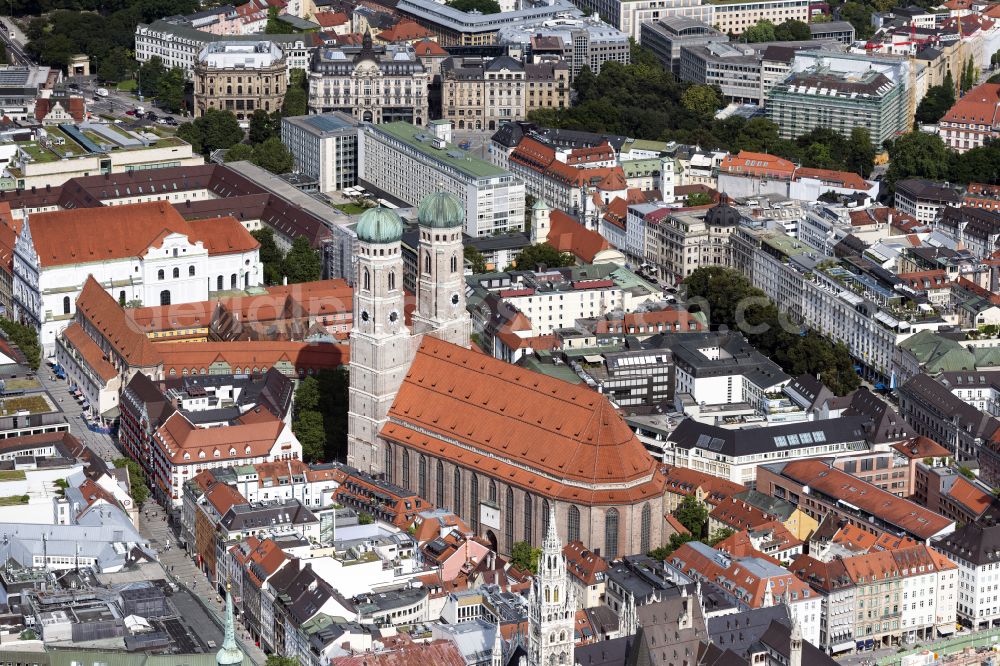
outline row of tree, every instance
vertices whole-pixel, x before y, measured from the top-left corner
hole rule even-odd
[[[867,130],[857,127],[848,139],[829,129],[818,128],[794,140],[780,138],[778,126],[765,118],[758,117],[750,120],[735,116],[719,121],[713,116],[723,105],[722,95],[715,87],[677,82],[648,49],[633,45],[632,62],[628,65],[612,62],[605,63],[598,76],[584,68],[574,81],[578,102],[567,109],[543,109],[531,113],[530,119],[540,125],[679,142],[735,152],[742,150],[771,153],[810,167],[852,171],[868,176],[873,168],[876,151]]]
[[[705,304],[706,314],[713,329],[724,328],[743,332],[748,341],[763,354],[780,365],[786,373],[795,376],[806,374],[821,376],[824,383],[838,395],[845,395],[860,386],[860,379],[854,368],[854,362],[846,346],[841,343],[834,343],[814,331],[802,331],[792,327],[784,316],[762,291],[752,286],[748,279],[736,270],[714,266],[696,270],[685,281],[689,305],[700,301]]]
[[[155,98],[160,106],[173,113],[177,113],[186,108],[186,76],[184,70],[178,67],[167,69],[159,56],[154,56],[138,69],[138,86],[143,95],[149,98]]]
[[[890,161],[885,180],[892,187],[900,180],[913,177],[963,184],[974,182],[994,184],[1000,183],[1000,142],[992,142],[960,154],[949,149],[938,135],[919,132],[911,132],[901,136],[887,145]]]
[[[740,37],[740,41],[751,43],[782,41],[807,41],[811,39],[811,32],[807,23],[795,20],[787,20],[780,24],[776,25],[772,22],[767,20],[762,20],[746,29]]]
[[[295,393],[292,428],[303,448],[303,456],[307,462],[328,461],[345,458],[347,450],[347,440],[348,374],[345,368],[321,370],[317,375],[308,376],[301,381]]]
[[[41,358],[41,350],[36,329],[6,318],[0,318],[0,329],[11,342],[18,347],[25,356],[28,366],[34,370],[39,369]]]

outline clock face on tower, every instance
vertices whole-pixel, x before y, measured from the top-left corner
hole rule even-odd
[[[368,322],[370,318],[370,316],[367,310],[362,310],[361,314],[361,318],[363,322]]]
[[[389,313],[388,318],[388,319],[391,324],[395,324],[398,320],[399,316],[397,311],[394,310]]]

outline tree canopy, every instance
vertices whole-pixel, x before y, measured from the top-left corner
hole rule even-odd
[[[708,520],[708,510],[704,503],[699,500],[693,495],[686,495],[684,498],[673,512],[674,517],[696,538],[700,538],[704,533],[706,529]]]
[[[322,370],[316,375],[308,376],[301,381],[294,397],[293,431],[302,445],[304,458],[308,461],[328,461],[343,457],[346,453],[346,441],[348,398],[348,381],[346,368]]]
[[[6,318],[0,318],[0,327],[8,339],[19,348],[24,355],[30,368],[37,370],[40,364],[41,356],[41,348],[39,344],[37,332],[34,328]]]
[[[260,243],[259,256],[263,265],[265,285],[277,285],[282,283],[282,277],[284,256],[275,242],[273,230],[269,227],[263,227],[250,233]]]
[[[308,82],[304,70],[296,68],[291,70],[290,78],[283,101],[281,112],[281,116],[285,117],[306,115],[308,111]]]
[[[182,124],[178,129],[178,136],[191,143],[194,150],[201,153],[208,154],[217,149],[228,149],[241,142],[244,136],[244,131],[240,128],[238,120],[232,112],[210,108],[206,110],[204,115],[191,122]]]
[[[130,482],[130,494],[135,505],[139,507],[149,498],[150,492],[146,480],[145,474],[140,465],[135,461],[129,458],[123,457],[114,460],[113,463],[116,468],[123,468],[128,469]]]
[[[567,266],[571,266],[576,263],[575,258],[572,254],[558,251],[546,242],[525,247],[518,255],[515,263],[520,270],[534,270],[541,265],[551,268]]]
[[[447,5],[455,9],[465,12],[477,11],[483,14],[492,14],[500,12],[500,6],[496,0],[448,0]]]
[[[299,235],[293,242],[283,261],[283,271],[289,283],[299,283],[319,280],[322,272],[322,266],[319,252],[311,247],[308,238]]]
[[[955,88],[953,80],[949,69],[944,83],[936,86],[931,86],[917,108],[915,118],[918,123],[937,123],[943,116],[955,103]]]
[[[530,543],[523,541],[514,543],[511,553],[511,565],[523,571],[528,571],[533,574],[537,573],[538,563],[542,552],[540,548],[533,548]]]

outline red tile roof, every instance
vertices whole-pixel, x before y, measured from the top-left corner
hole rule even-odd
[[[155,346],[143,332],[128,318],[123,309],[104,289],[93,277],[89,276],[77,300],[78,317],[83,317],[112,347],[132,367],[155,367],[161,362],[161,358]]]
[[[389,413],[391,420],[381,430],[385,438],[474,469],[535,492],[584,504],[631,503],[663,494],[663,480],[655,463],[607,399],[582,386],[569,384],[430,337],[424,338]]]
[[[980,516],[990,507],[994,499],[992,495],[984,491],[973,484],[963,477],[959,476],[954,482],[948,494],[950,498],[970,511],[975,515]]]
[[[727,155],[723,160],[720,166],[720,171],[736,175],[747,175],[755,177],[767,177],[788,180],[792,178],[796,167],[791,161],[770,154],[741,151],[736,155]]]
[[[582,542],[578,540],[566,544],[563,549],[563,553],[567,561],[567,571],[587,586],[593,585],[599,582],[598,578],[600,574],[608,570],[608,564],[604,559],[586,548]]]
[[[414,21],[405,19],[400,21],[390,28],[382,31],[377,35],[378,39],[387,42],[398,42],[418,40],[432,37],[433,33]]]
[[[224,362],[234,369],[257,369],[263,372],[281,362],[287,362],[297,369],[311,369],[336,368],[349,363],[349,346],[330,343],[315,343],[284,341],[240,341],[236,342],[203,342],[182,344],[167,342],[153,344],[163,364],[164,376],[183,376],[184,370],[201,372],[203,368],[207,374],[213,363]]]
[[[202,241],[209,254],[222,254],[251,250],[259,246],[243,225],[230,216],[190,222],[184,219],[172,205],[162,200],[143,203],[34,213],[28,219],[35,248],[43,268],[55,266],[124,259],[142,256],[152,247],[158,247],[168,234],[175,233],[187,236],[191,242]]]
[[[1000,108],[1000,84],[990,83],[983,83],[969,91],[953,105],[941,120],[942,123],[971,124],[993,127],[998,124],[998,108]]]
[[[175,412],[154,434],[168,460],[175,464],[195,464],[206,461],[239,460],[251,457],[262,457],[270,453],[284,427],[284,423],[276,418],[261,423],[231,425],[224,428],[200,428],[195,426],[179,412]],[[190,454],[186,460],[184,454]],[[199,457],[204,452],[205,458]]]
[[[707,503],[714,505],[728,499],[734,495],[746,491],[746,487],[741,484],[719,477],[688,468],[682,467],[672,467],[664,465],[662,469],[665,475],[666,491],[686,496],[695,494],[700,489],[704,494],[704,498]]]
[[[446,57],[449,55],[447,51],[436,42],[428,40],[424,40],[414,44],[414,49],[417,56],[420,57],[441,56]]]
[[[947,457],[951,455],[947,449],[936,442],[926,437],[918,436],[918,437],[891,445],[893,448],[908,458],[914,458],[921,459],[929,457]]]
[[[314,14],[314,21],[323,28],[335,27],[349,23],[350,21],[349,17],[344,12],[319,12]]]
[[[692,332],[703,331],[705,328],[701,320],[694,316],[690,312],[676,308],[670,308],[661,310],[649,312],[625,313],[623,319],[597,321],[596,333],[610,333],[637,334],[664,332]]]
[[[87,335],[79,324],[74,322],[65,329],[62,334],[67,342],[82,356],[89,368],[95,372],[106,382],[110,381],[118,376],[117,370],[107,359],[102,349]]]
[[[929,539],[951,525],[952,521],[908,500],[901,498],[839,470],[820,460],[801,460],[785,463],[781,474],[826,495],[847,502],[865,512],[882,519],[923,539]]]
[[[550,214],[550,228],[547,240],[549,244],[561,252],[569,252],[579,259],[583,263],[592,263],[596,254],[611,247],[608,241],[596,231],[589,230],[569,215],[560,210],[552,210]]]
[[[871,184],[867,182],[858,174],[853,172],[839,171],[802,167],[798,167],[795,171],[795,179],[808,178],[822,181],[824,184],[847,189],[866,191],[870,189]]]
[[[743,530],[753,528],[774,520],[776,516],[765,512],[737,498],[732,498],[717,505],[709,514],[710,519],[720,522],[735,530]]]

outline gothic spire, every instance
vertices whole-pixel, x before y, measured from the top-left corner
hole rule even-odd
[[[561,554],[562,548],[557,531],[556,522],[555,502],[550,502],[549,507],[548,524],[546,534],[543,543],[543,553],[550,553]]]
[[[244,655],[237,643],[235,637],[235,633],[233,603],[230,586],[227,582],[225,620],[225,632],[223,644],[217,655],[217,664],[220,666],[231,666],[237,664],[242,664],[244,660]]]

